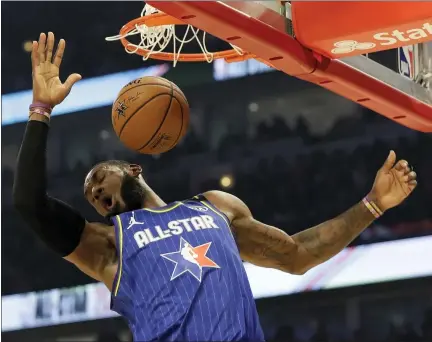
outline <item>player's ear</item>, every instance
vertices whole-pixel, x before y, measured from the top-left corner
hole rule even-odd
[[[129,167],[130,174],[135,177],[136,177],[142,173],[142,167],[140,165],[134,164],[130,164]]]

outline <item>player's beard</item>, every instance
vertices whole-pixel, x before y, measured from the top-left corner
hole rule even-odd
[[[146,197],[146,192],[145,188],[141,185],[138,178],[126,174],[123,179],[120,192],[121,196],[125,204],[123,207],[118,201],[112,209],[110,213],[106,215],[107,219],[111,220],[111,218],[117,215],[122,213],[140,209],[142,208]]]

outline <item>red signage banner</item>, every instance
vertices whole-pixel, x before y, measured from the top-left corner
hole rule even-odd
[[[396,48],[426,42],[432,40],[432,2],[427,1],[421,2],[363,2],[357,1],[353,2],[339,1],[334,2],[322,1],[309,2],[293,1],[291,6],[294,30],[297,40],[307,47],[329,58],[340,58]]]

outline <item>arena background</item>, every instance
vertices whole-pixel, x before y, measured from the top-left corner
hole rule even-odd
[[[329,342],[416,341],[432,342],[432,252],[431,248],[432,214],[430,200],[432,193],[432,136],[412,131],[331,93],[275,71],[255,61],[227,64],[218,61],[212,64],[181,64],[174,69],[170,63],[143,62],[140,57],[126,54],[118,42],[107,43],[103,38],[117,33],[122,24],[137,16],[143,5],[139,2],[2,2],[2,338],[7,341],[129,341],[130,337],[125,323],[109,311],[108,291],[46,248],[24,224],[12,207],[11,193],[16,156],[25,126],[27,107],[31,100],[31,72],[28,45],[41,32],[51,31],[67,40],[67,51],[62,67],[62,76],[76,71],[85,77],[73,90],[69,99],[55,110],[58,117],[53,118],[48,153],[50,193],[67,201],[84,213],[89,220],[100,220],[82,197],[82,183],[87,170],[98,161],[115,158],[140,163],[151,186],[167,201],[186,198],[208,189],[222,189],[240,197],[248,204],[258,219],[281,228],[291,234],[332,217],[348,208],[365,195],[372,184],[375,174],[390,149],[413,164],[418,175],[419,186],[406,203],[387,213],[359,237],[351,247],[329,262],[301,277],[246,266],[268,340]],[[111,129],[110,105],[119,89],[129,81],[144,75],[159,75],[178,83],[191,104],[191,126],[187,136],[177,148],[160,156],[137,155],[122,146]],[[370,57],[396,69],[396,51],[386,51]],[[210,39],[209,46],[217,50],[220,42]]]

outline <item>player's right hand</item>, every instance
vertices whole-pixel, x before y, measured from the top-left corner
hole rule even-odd
[[[58,44],[56,52],[53,58],[54,38],[54,34],[50,31],[47,38],[46,33],[41,33],[38,42],[33,41],[31,60],[32,58],[33,88],[33,103],[38,102],[48,105],[52,107],[62,102],[70,92],[73,85],[82,78],[80,74],[71,74],[63,84],[59,77],[59,70],[62,60],[65,48],[65,40],[61,39]]]

